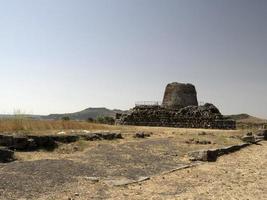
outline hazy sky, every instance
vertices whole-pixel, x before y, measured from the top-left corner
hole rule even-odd
[[[239,113],[246,113],[267,118],[267,0],[93,0],[0,0],[0,113],[13,113],[14,108],[28,113],[37,114],[60,113],[78,111],[88,107],[102,107],[126,109],[134,106],[135,101],[150,100],[162,100],[165,87],[167,83],[176,81],[193,83],[197,87],[199,101],[214,103],[224,114]]]

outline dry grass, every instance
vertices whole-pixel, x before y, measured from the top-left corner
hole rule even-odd
[[[78,121],[74,121],[52,120],[36,120],[27,118],[17,117],[19,118],[1,119],[0,120],[0,131],[3,132],[32,132],[45,131],[49,131],[54,130],[52,131],[63,130],[75,130],[79,129],[79,130],[83,129],[88,130],[107,130],[112,129],[112,126],[108,125],[93,123]]]
[[[148,145],[153,143],[150,150],[155,154],[159,154],[166,148],[171,147],[167,144],[174,144],[178,147],[172,151],[174,152],[178,151],[182,155],[186,155],[188,151],[194,151],[202,149],[210,149],[239,144],[243,142],[239,138],[245,133],[240,130],[236,130],[232,131],[228,130],[196,129],[177,128],[157,127],[126,126],[105,126],[106,130],[110,131],[121,132],[124,139],[111,141],[110,140],[92,141],[86,141],[80,140],[76,142],[68,144],[60,144],[58,148],[53,151],[48,151],[42,150],[34,152],[21,152],[17,151],[16,154],[17,159],[24,161],[34,160],[55,159],[68,159],[77,161],[77,157],[87,151],[93,149],[97,149],[100,145],[102,150],[106,145],[111,145],[113,150],[115,150],[114,154],[119,153],[114,149],[120,149],[122,146],[127,144],[128,147],[134,151],[133,144],[144,143]],[[133,138],[135,133],[141,131],[152,132],[151,137],[144,139]],[[186,142],[192,140],[197,141],[210,141],[212,144],[205,145],[197,144],[193,142],[191,144]],[[33,134],[45,134],[48,132],[34,132]],[[163,145],[159,145],[160,141],[163,141]],[[53,131],[49,131],[49,133],[58,133]]]
[[[182,139],[180,140],[192,139],[192,138],[196,139],[201,138],[201,139],[216,138],[220,140],[224,140],[230,136],[240,136],[249,131],[247,130],[225,130],[203,129],[174,128],[162,127],[153,127],[131,126],[109,125],[95,123],[91,123],[83,121],[77,121],[69,120],[71,121],[57,120],[38,120],[22,117],[15,117],[17,118],[0,119],[0,132],[4,133],[41,134],[51,134],[61,132],[61,131],[68,132],[72,130],[78,130],[101,131],[109,131],[122,132],[126,138],[129,133],[129,137],[132,137],[132,134],[138,132],[142,131],[151,132],[156,136],[163,137],[174,137]],[[208,135],[204,136],[199,136],[199,132],[200,133],[204,131]],[[216,137],[212,137],[212,135],[216,135]]]

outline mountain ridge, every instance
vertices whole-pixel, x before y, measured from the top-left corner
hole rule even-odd
[[[117,109],[109,109],[105,107],[89,107],[83,110],[71,113],[54,114],[44,115],[36,115],[24,114],[20,114],[20,116],[22,116],[35,119],[40,119],[57,120],[61,119],[64,117],[68,117],[73,120],[86,120],[90,118],[95,119],[98,117],[102,116],[106,116],[115,118],[117,112],[118,113],[127,113],[128,111]],[[267,119],[264,119],[253,116],[250,115],[245,113],[240,113],[242,114],[238,114],[226,115],[226,117],[230,118],[237,121],[237,123],[260,124],[265,124],[267,123]],[[0,114],[0,118],[8,118],[16,116],[17,115],[5,114]]]
[[[85,109],[84,110],[72,113],[55,114],[51,114],[43,117],[45,119],[60,119],[64,117],[69,117],[70,119],[77,120],[86,120],[90,118],[95,119],[98,117],[102,116],[115,117],[116,115],[116,113],[124,113],[128,111],[125,111],[117,109],[111,109],[113,110],[103,107],[90,107]]]
[[[264,119],[253,116],[250,115],[245,113],[240,113],[242,114],[238,114],[228,115],[226,116],[237,121],[237,123],[252,124],[265,124],[267,123],[267,119]]]

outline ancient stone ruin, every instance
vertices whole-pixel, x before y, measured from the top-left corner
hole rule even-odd
[[[171,83],[166,86],[165,92],[162,105],[163,107],[173,109],[177,109],[182,108],[188,106],[198,106],[197,95],[197,93],[194,85],[190,84],[185,84],[179,83],[173,82],[175,83]]]
[[[201,128],[224,129],[236,129],[236,122],[223,116],[218,109],[213,105],[208,103],[202,106],[198,106],[197,95],[196,90],[194,85],[190,84],[172,83],[167,85],[162,105],[147,105],[147,104],[135,106],[128,114],[117,115],[116,123],[123,125],[151,126],[175,127],[186,128]]]

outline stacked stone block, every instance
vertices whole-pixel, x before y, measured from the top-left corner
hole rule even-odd
[[[184,108],[178,109],[168,109],[162,106],[137,106],[128,114],[121,115],[117,120],[117,124],[126,125],[149,126],[177,127],[182,128],[200,128],[223,129],[236,129],[236,125],[235,121],[225,118],[214,105],[210,104],[206,104],[203,106],[188,106]]]
[[[197,93],[194,85],[174,82],[167,85],[165,91],[162,106],[166,108],[173,109],[177,109],[182,108],[188,106],[198,106],[197,95]]]

